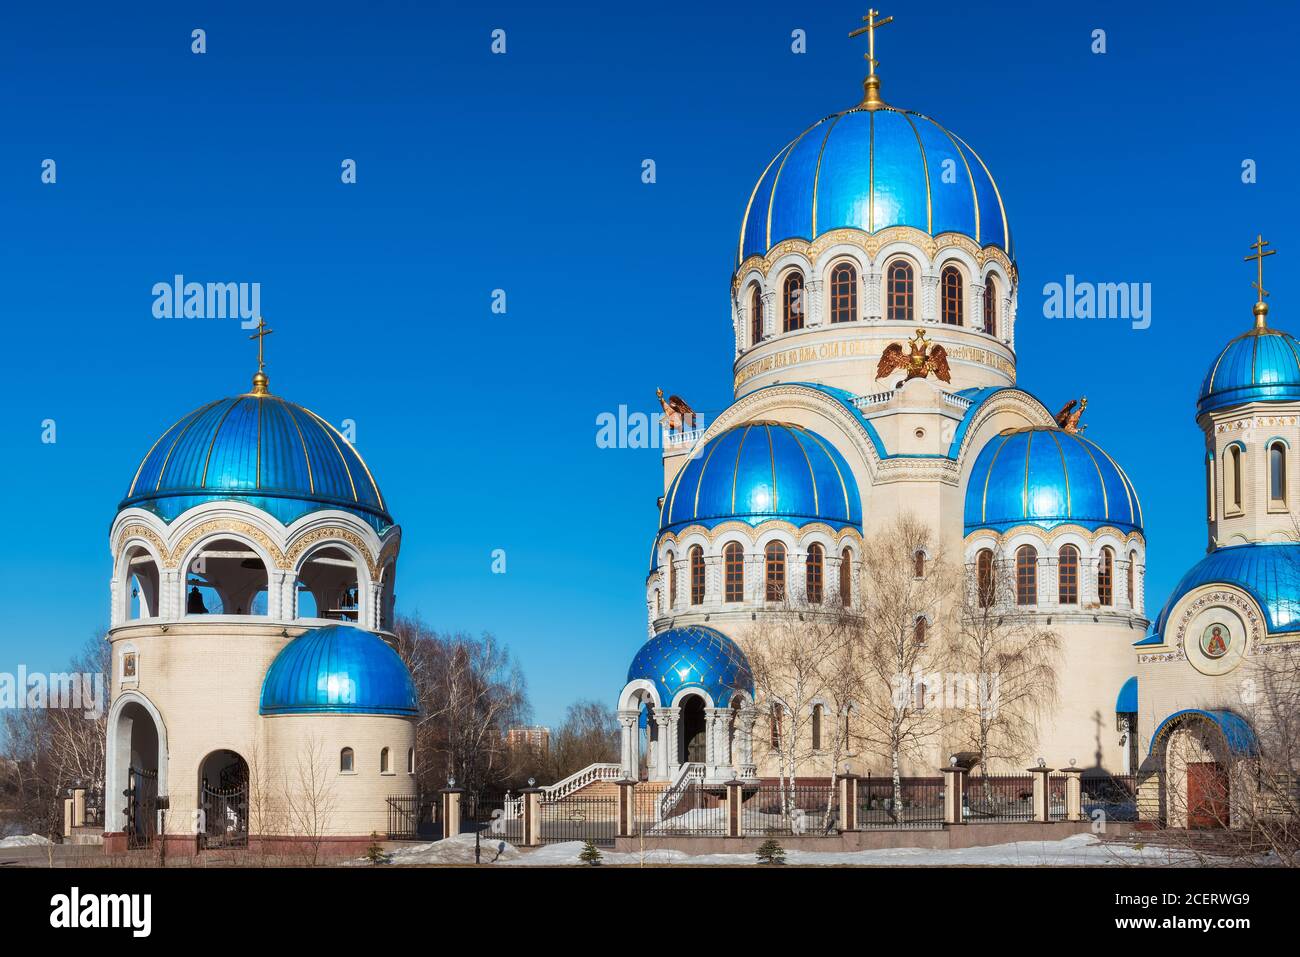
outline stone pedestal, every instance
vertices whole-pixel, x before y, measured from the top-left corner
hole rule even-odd
[[[941,768],[944,776],[944,792],[943,801],[944,823],[948,825],[960,825],[965,823],[964,806],[965,781],[967,773],[967,768],[953,766]]]
[[[523,810],[523,846],[541,846],[541,826],[540,813],[542,789],[534,787],[522,790]]]
[[[743,791],[743,782],[737,779],[726,782],[726,836],[731,837],[738,837],[743,836],[742,819]]]
[[[459,835],[461,826],[461,802],[464,789],[452,787],[440,792],[441,802],[442,838],[445,839]]]
[[[1055,769],[1044,767],[1034,767],[1027,769],[1031,774],[1033,781],[1033,820],[1039,822],[1050,822],[1050,790],[1048,784],[1048,777]]]
[[[849,773],[844,773],[838,777],[839,799],[839,829],[842,832],[857,830],[858,786],[859,776]]]
[[[1085,819],[1082,810],[1081,789],[1081,783],[1082,769],[1074,767],[1060,769],[1067,776],[1066,803],[1066,821],[1077,822]]]
[[[624,779],[616,782],[618,790],[617,805],[617,826],[616,835],[620,837],[630,837],[634,835],[635,815],[635,792],[636,782],[631,779]]]

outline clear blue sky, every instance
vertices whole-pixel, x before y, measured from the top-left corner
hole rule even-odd
[[[650,411],[657,385],[711,411],[729,403],[732,342],[726,297],[741,213],[755,179],[778,148],[817,118],[857,102],[862,51],[845,36],[865,11],[852,4],[716,3],[599,4],[265,4],[7,5],[0,17],[0,225],[8,412],[0,420],[0,494],[8,505],[0,670],[57,668],[108,617],[108,524],[141,456],[172,421],[205,401],[245,389],[254,364],[246,333],[230,320],[154,320],[150,287],[169,278],[261,282],[273,390],[333,420],[355,419],[358,442],[405,532],[398,602],[442,629],[492,630],[523,660],[539,720],[554,723],[572,698],[615,695],[644,632],[644,581],[661,483],[656,450],[598,450],[594,417],[623,405]],[[935,116],[978,149],[1003,189],[1020,266],[1019,382],[1053,407],[1087,392],[1089,432],[1125,466],[1143,497],[1149,546],[1148,598],[1153,607],[1204,549],[1201,436],[1192,419],[1197,386],[1219,345],[1250,324],[1248,244],[1261,230],[1278,248],[1268,283],[1275,324],[1300,332],[1300,189],[1296,188],[1297,110],[1290,63],[1298,14],[1259,4],[1239,13],[1210,4],[897,3],[878,47],[886,100]],[[1065,277],[1153,283],[1153,325],[1041,319],[1043,284]],[[508,574],[490,574],[491,549],[507,549]],[[339,183],[343,158],[358,161],[358,184]],[[490,31],[507,30],[507,55],[490,54]],[[491,290],[507,290],[508,315],[490,313]],[[192,28],[207,29],[208,53],[190,53]],[[1258,184],[1241,184],[1242,159],[1258,161]],[[40,184],[43,159],[57,160],[58,184]],[[1108,53],[1090,54],[1092,29],[1106,29]],[[642,159],[657,161],[658,183],[640,183]],[[808,53],[789,52],[794,28],[807,30]],[[57,420],[57,444],[40,443],[45,418]]]

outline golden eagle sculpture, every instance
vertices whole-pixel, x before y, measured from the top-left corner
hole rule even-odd
[[[661,418],[661,426],[666,425],[670,432],[683,431],[684,424],[688,424],[691,429],[695,428],[696,414],[686,401],[677,395],[671,395],[665,400],[663,389],[657,389],[657,396],[663,410]]]
[[[930,344],[923,329],[917,329],[914,337],[908,341],[910,351],[905,353],[903,345],[897,342],[889,344],[882,354],[877,368],[876,379],[881,379],[900,369],[907,371],[904,382],[915,378],[924,378],[933,373],[940,380],[951,383],[951,374],[946,351],[940,344]]]
[[[1079,424],[1080,419],[1087,407],[1088,399],[1084,396],[1077,400],[1070,400],[1055,416],[1056,424],[1066,433],[1075,434],[1083,431],[1088,426]]]

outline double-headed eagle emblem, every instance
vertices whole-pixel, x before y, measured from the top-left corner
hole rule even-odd
[[[914,337],[908,341],[910,352],[905,353],[903,345],[897,342],[891,343],[882,353],[877,370],[876,379],[881,379],[899,369],[906,370],[905,382],[914,378],[924,378],[933,373],[939,380],[951,383],[951,374],[946,351],[940,344],[931,344],[923,329],[917,329]]]

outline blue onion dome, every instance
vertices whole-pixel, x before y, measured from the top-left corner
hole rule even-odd
[[[1236,586],[1251,595],[1263,612],[1268,634],[1300,632],[1300,543],[1257,543],[1222,547],[1210,552],[1188,571],[1175,587],[1153,624],[1149,635],[1162,636],[1172,610],[1184,596],[1203,585],[1224,584]]]
[[[303,633],[281,650],[268,669],[262,685],[259,713],[265,715],[332,713],[415,716],[419,711],[416,690],[409,671],[395,650],[376,634],[349,625],[331,625]]]
[[[829,441],[812,431],[793,424],[755,421],[724,430],[696,450],[678,473],[663,500],[660,531],[676,531],[694,523],[710,528],[726,521],[739,520],[755,526],[765,521],[784,520],[799,526],[818,521],[837,529],[847,526],[862,528],[861,500],[856,482],[845,458]]]
[[[1265,321],[1267,306],[1261,302],[1255,306],[1256,324],[1252,329],[1230,341],[1211,365],[1202,383],[1197,405],[1197,415],[1221,408],[1256,401],[1300,401],[1300,342],[1286,332],[1268,327]]]
[[[983,528],[1002,532],[1027,523],[1047,530],[1067,523],[1093,530],[1109,525],[1125,533],[1142,530],[1142,514],[1138,495],[1124,471],[1100,446],[1077,433],[1067,432],[1054,426],[1033,426],[1001,432],[983,447],[973,465],[967,487],[964,510],[966,532]]]
[[[654,683],[662,706],[668,706],[681,689],[696,688],[707,693],[716,707],[727,707],[736,692],[744,692],[753,697],[753,679],[749,663],[744,653],[734,641],[716,629],[702,625],[690,625],[664,631],[649,639],[635,655],[628,672],[627,681],[648,680]]]
[[[950,231],[966,235],[982,247],[997,246],[1014,259],[1009,226],[999,189],[984,162],[966,142],[926,115],[881,104],[873,109],[863,105],[819,120],[779,151],[765,169],[750,195],[741,228],[738,263],[753,255],[762,255],[787,238],[811,240],[831,230],[849,227],[873,233],[894,226],[911,226],[934,236]]]
[[[182,418],[157,440],[141,462],[118,509],[134,506],[148,509],[168,522],[195,505],[217,500],[241,500],[271,514],[286,525],[312,511],[331,507],[355,513],[381,532],[393,523],[374,477],[354,448],[335,428],[312,411],[256,388],[253,392],[210,402]]]

